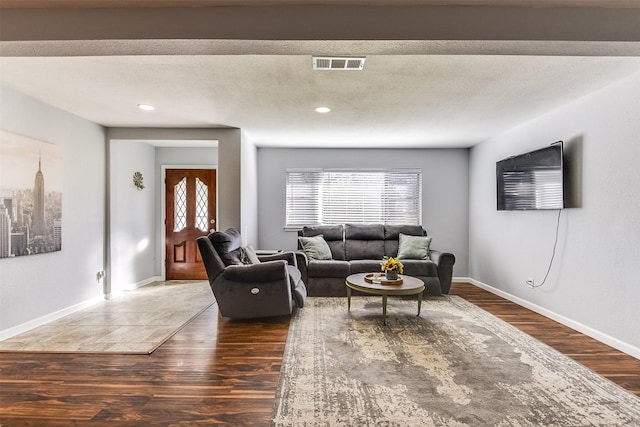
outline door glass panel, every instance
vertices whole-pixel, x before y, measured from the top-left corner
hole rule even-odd
[[[209,215],[208,208],[208,186],[198,178],[196,178],[196,219],[195,223],[197,228],[204,232],[208,232],[208,219]]]
[[[186,214],[187,210],[186,195],[186,177],[184,177],[179,183],[175,185],[174,190],[174,231],[179,231],[183,230],[186,226]]]

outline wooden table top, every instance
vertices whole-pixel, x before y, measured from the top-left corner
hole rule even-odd
[[[369,283],[365,280],[365,276],[372,273],[358,273],[350,275],[346,279],[346,285],[353,289],[373,294],[386,295],[410,295],[419,293],[425,290],[425,286],[423,281],[414,277],[406,275],[399,275],[403,280],[403,284],[397,284],[389,285],[378,283]]]

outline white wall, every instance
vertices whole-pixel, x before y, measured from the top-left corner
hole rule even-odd
[[[175,143],[182,141],[218,141],[218,147],[216,155],[219,160],[217,170],[218,208],[218,224],[220,228],[234,227],[240,229],[241,222],[241,130],[234,128],[110,128],[107,133],[110,140],[114,139],[148,141],[161,141]],[[197,151],[192,151],[187,147],[172,147],[161,155],[160,161],[166,164],[180,164],[209,165],[211,160],[208,156],[200,158]]]
[[[382,168],[387,167],[421,169],[423,174],[423,225],[433,238],[432,248],[454,253],[456,257],[454,276],[468,276],[468,163],[469,151],[465,149],[395,149],[391,150],[373,149],[292,149],[258,148],[258,192],[259,230],[258,243],[260,248],[292,250],[297,246],[297,232],[284,230],[285,220],[285,169],[290,168]]]
[[[241,133],[241,199],[241,233],[244,241],[243,244],[257,247],[258,237],[258,198],[257,175],[257,147],[253,144],[245,133]]]
[[[6,330],[75,305],[101,298],[103,286],[95,280],[97,272],[104,269],[105,187],[105,131],[101,126],[46,104],[5,87],[0,87],[0,128],[12,132],[56,144],[62,148],[63,160],[62,251],[53,253],[0,260],[0,330]]]
[[[158,186],[155,164],[155,147],[143,142],[112,140],[110,144],[110,206],[111,294],[116,295],[124,290],[133,288],[149,283],[157,275],[154,269],[156,262],[156,190]],[[133,176],[134,172],[141,172],[144,178],[144,189],[140,190],[133,185]]]
[[[229,228],[234,228],[241,230],[242,226],[241,211],[242,200],[243,196],[241,191],[242,171],[242,152],[241,131],[238,129],[224,129],[219,132],[225,132],[224,137],[219,146],[218,185],[218,230],[223,230]]]
[[[472,148],[470,162],[470,276],[483,283],[559,316],[586,332],[640,357],[640,293],[638,261],[640,257],[640,182],[640,74],[636,74],[503,134]],[[582,207],[562,210],[557,254],[546,284],[534,291],[525,285],[525,280],[532,276],[539,284],[547,269],[553,247],[557,211],[496,212],[495,162],[502,158],[543,146],[560,139],[565,140],[568,151],[577,153]]]
[[[218,147],[189,147],[185,148],[179,147],[157,147],[155,157],[156,168],[159,174],[162,165],[184,166],[209,165],[218,165]]]

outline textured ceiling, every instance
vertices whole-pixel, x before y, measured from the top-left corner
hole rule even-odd
[[[110,56],[106,57],[2,58],[0,71],[5,84],[45,102],[109,127],[201,127],[228,126],[241,128],[259,146],[396,147],[468,147],[640,70],[640,58],[476,55],[368,55],[363,71],[313,71],[311,55],[199,55],[195,56]],[[135,108],[138,103],[149,103],[157,108],[152,113]],[[332,107],[330,114],[316,114],[313,108],[320,105]]]
[[[440,1],[376,1],[377,8],[360,1],[226,1],[244,7],[232,8],[207,7],[169,9],[155,6],[196,4],[221,5],[222,1],[157,2],[132,0],[125,5],[148,4],[144,9],[110,9],[106,8],[4,9],[0,15],[0,80],[3,84],[69,112],[109,127],[238,127],[258,146],[356,147],[468,147],[640,71],[640,9],[616,9],[639,1],[610,0],[603,2],[584,0],[464,0],[449,2],[447,7],[430,6]],[[312,71],[312,55],[366,56],[364,71]],[[41,7],[80,5],[74,0],[40,2]],[[157,109],[150,113],[135,108],[138,103],[152,103]],[[320,104],[333,110],[324,116],[313,111]],[[83,5],[96,5],[98,0],[81,0]],[[503,7],[525,5],[541,7]]]

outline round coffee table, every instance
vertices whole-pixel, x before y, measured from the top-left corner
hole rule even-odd
[[[401,275],[404,283],[397,285],[387,285],[379,283],[370,283],[365,280],[365,276],[372,273],[360,273],[354,274],[347,277],[345,282],[347,287],[348,307],[348,311],[350,311],[352,290],[355,290],[374,295],[381,295],[383,299],[383,323],[386,325],[387,296],[393,296],[418,295],[418,317],[420,314],[422,298],[425,286],[422,280],[406,275]]]

